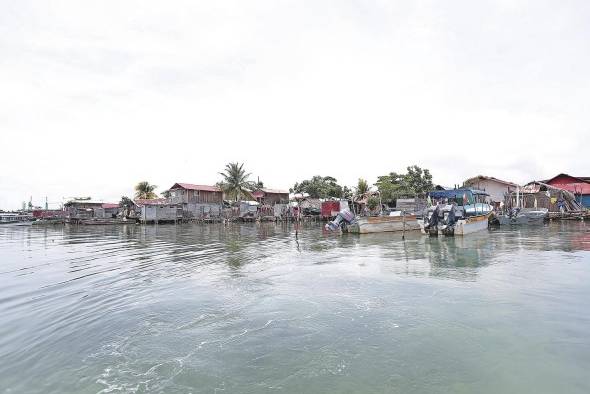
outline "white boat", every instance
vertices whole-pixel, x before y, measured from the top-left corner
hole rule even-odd
[[[363,234],[370,233],[389,232],[406,231],[419,230],[420,228],[416,215],[399,215],[395,216],[387,216],[361,217],[357,218],[356,221],[347,226],[347,231],[351,233],[356,233]]]
[[[30,215],[18,213],[8,212],[0,213],[0,226],[30,226],[32,223],[31,219],[33,218]]]
[[[434,191],[429,194],[429,200],[436,202],[424,212],[423,220],[418,220],[422,233],[434,236],[443,235],[464,235],[484,230],[488,228],[488,223],[493,211],[492,206],[487,202],[489,195],[483,191],[472,189],[456,189],[452,190]]]

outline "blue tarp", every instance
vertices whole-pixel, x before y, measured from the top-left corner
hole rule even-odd
[[[472,189],[455,189],[451,190],[438,190],[430,192],[429,195],[432,198],[436,199],[449,198],[453,199],[457,197],[463,198],[462,197],[465,193],[468,197],[473,194],[477,195],[481,194],[488,195],[486,192],[478,190]]]

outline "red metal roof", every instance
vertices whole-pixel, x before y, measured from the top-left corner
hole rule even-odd
[[[186,183],[175,183],[170,189],[170,190],[182,188],[182,189],[191,190],[205,191],[214,192],[220,192],[222,191],[218,186],[201,185]]]
[[[102,208],[106,209],[113,208],[118,208],[119,206],[119,204],[117,203],[103,203],[102,206]]]
[[[576,194],[584,194],[582,195],[590,194],[590,182],[585,180],[584,177],[574,177],[567,174],[562,173],[544,182],[550,185],[564,189]]]
[[[168,199],[164,198],[158,198],[154,199],[135,199],[133,200],[135,204],[139,206],[146,205],[161,205],[168,204]]]

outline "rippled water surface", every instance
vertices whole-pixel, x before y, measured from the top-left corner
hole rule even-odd
[[[215,393],[589,393],[590,385],[590,226],[576,221],[529,228],[494,229],[462,238],[430,238],[408,233],[404,242],[400,235],[386,234],[356,236],[324,234],[317,224],[299,227],[297,238],[293,225],[209,225],[98,227],[0,228],[0,393],[116,393],[120,392]]]

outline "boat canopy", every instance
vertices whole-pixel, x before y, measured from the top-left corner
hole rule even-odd
[[[471,195],[480,195],[489,196],[489,194],[484,191],[479,190],[475,189],[463,188],[465,189],[441,190],[437,190],[429,192],[429,196],[434,199],[440,199],[444,198],[451,199],[456,199],[457,197],[461,198],[465,193],[468,197]]]

